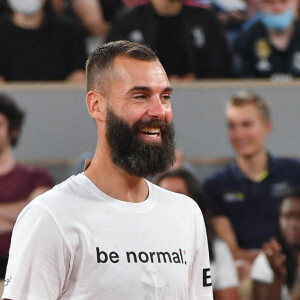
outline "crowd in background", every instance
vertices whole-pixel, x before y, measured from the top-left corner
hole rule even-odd
[[[257,78],[290,79],[300,76],[300,29],[298,21],[299,0],[293,0],[169,0],[28,0],[24,1],[12,0],[0,0],[0,80],[65,80],[75,82],[84,82],[84,65],[87,54],[100,43],[122,39],[143,43],[153,48],[157,53],[170,79],[185,80],[193,80],[201,78]]]

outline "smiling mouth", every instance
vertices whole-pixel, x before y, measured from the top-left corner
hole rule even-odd
[[[157,138],[160,136],[160,129],[158,128],[143,128],[141,131],[142,134],[150,137]]]

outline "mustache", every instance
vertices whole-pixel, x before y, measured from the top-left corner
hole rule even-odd
[[[138,131],[143,128],[148,127],[153,127],[158,128],[162,130],[164,130],[170,127],[172,125],[168,123],[165,120],[161,119],[150,119],[152,120],[144,121],[138,121],[133,125],[133,129],[134,131]]]

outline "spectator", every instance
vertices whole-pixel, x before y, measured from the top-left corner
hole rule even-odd
[[[236,153],[236,158],[233,163],[213,174],[206,181],[204,186],[210,204],[212,208],[212,222],[216,233],[228,243],[236,260],[240,260],[241,264],[240,270],[246,270],[245,275],[240,277],[247,278],[249,274],[247,268],[256,257],[264,242],[268,241],[273,236],[276,221],[275,214],[278,204],[279,194],[289,187],[300,184],[300,162],[293,159],[274,157],[265,149],[265,141],[272,128],[269,109],[266,101],[259,96],[249,92],[240,92],[233,96],[227,107],[226,114],[230,141]]]
[[[83,27],[86,36],[106,36],[108,32],[109,28],[109,23],[105,17],[103,9],[100,0],[69,0],[65,2],[65,8],[63,9],[63,13],[75,19],[79,25]]]
[[[225,29],[226,35],[231,47],[232,47],[233,42],[241,30],[243,23],[247,20],[249,16],[247,6],[242,0],[212,0],[213,8],[221,22],[224,29]]]
[[[128,7],[132,7],[137,5],[144,1],[140,0],[64,0],[51,0],[57,3],[55,5],[57,12],[61,14],[63,13],[76,19],[81,25],[85,29],[87,36],[92,36],[96,35],[105,37],[109,30],[110,24],[117,14]]]
[[[64,80],[76,82],[82,82],[85,78],[84,66],[86,57],[84,41],[78,29],[72,24],[56,16],[51,11],[51,4],[46,0],[28,0],[24,1],[14,0],[8,0],[9,5],[13,11],[11,16],[0,21],[0,77],[4,80]]]
[[[162,175],[157,180],[157,184],[163,188],[178,193],[186,195],[194,199],[200,208],[204,217],[207,231],[208,241],[210,251],[212,280],[214,297],[215,300],[235,300],[239,299],[238,284],[238,279],[232,255],[226,243],[222,240],[216,237],[211,227],[209,213],[206,201],[200,183],[194,175],[187,170],[179,168],[171,171],[169,171]]]
[[[259,21],[249,28],[238,37],[235,44],[235,51],[237,55],[237,75],[243,77],[253,77],[285,78],[300,77],[300,27],[299,23],[296,19],[297,4],[296,0],[261,0],[261,11],[259,15]]]
[[[33,198],[47,190],[52,186],[52,181],[48,174],[42,169],[25,166],[17,163],[12,153],[12,148],[17,144],[23,120],[23,112],[17,106],[12,99],[2,93],[0,96],[0,192],[0,278],[4,278],[8,257],[9,248],[12,230],[17,217],[19,213]]]
[[[184,5],[182,0],[151,0],[148,4],[138,6],[119,15],[113,24],[110,32],[108,36],[108,41],[121,39],[125,39],[150,45],[157,53],[170,79],[180,79],[191,80],[197,78],[229,77],[231,70],[231,61],[226,41],[222,31],[220,23],[215,15],[210,11],[206,9]]]
[[[273,239],[264,245],[262,253],[254,261],[251,275],[254,280],[254,297],[258,300],[283,300],[290,299],[289,295],[294,286],[295,286],[297,274],[297,265],[299,269],[298,258],[300,254],[300,189],[297,188],[290,191],[283,196],[283,199],[280,203],[277,216],[277,240]]]

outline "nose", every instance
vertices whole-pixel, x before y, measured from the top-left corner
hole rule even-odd
[[[290,221],[290,226],[294,229],[300,229],[300,220],[299,216],[293,216]]]
[[[160,119],[164,119],[166,114],[166,109],[161,100],[159,96],[155,97],[153,97],[149,103],[148,114],[149,117],[154,118]]]
[[[274,2],[272,9],[273,13],[277,13],[276,14],[283,12],[285,9],[285,5],[280,2],[276,2],[275,4]]]

